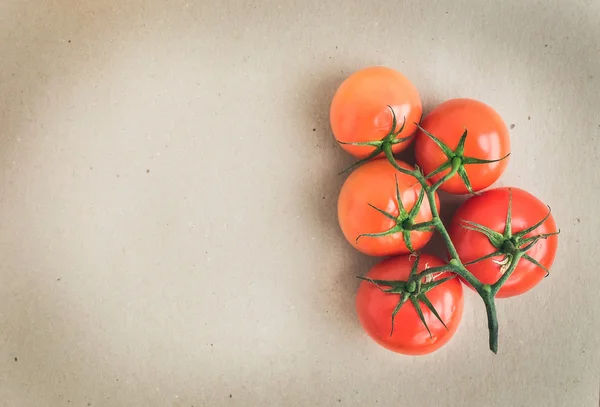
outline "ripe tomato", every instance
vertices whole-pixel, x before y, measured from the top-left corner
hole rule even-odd
[[[406,121],[405,127],[398,137],[402,138],[412,135],[416,129],[415,123],[420,121],[422,114],[422,103],[418,92],[414,85],[403,75],[399,72],[387,67],[371,67],[356,72],[350,76],[340,85],[333,98],[330,110],[330,123],[335,138],[340,142],[365,142],[383,139],[390,131],[392,126],[392,114],[388,106],[392,107],[397,119],[397,124],[393,132],[400,130],[405,117]],[[363,158],[374,152],[374,148],[370,146],[358,146],[347,144],[340,144],[344,149],[356,157]],[[396,153],[402,151],[409,145],[411,140],[393,145],[392,150]]]
[[[419,302],[420,308],[431,334],[427,330],[411,301],[406,301],[394,317],[394,328],[392,334],[392,315],[402,295],[382,292],[389,287],[363,280],[359,287],[356,299],[356,306],[359,320],[366,333],[383,347],[395,352],[410,355],[421,355],[433,352],[448,342],[455,333],[460,323],[463,311],[463,290],[459,278],[454,278],[440,284],[425,294],[447,327],[447,329],[424,303]],[[385,260],[372,268],[365,277],[370,279],[392,281],[400,280],[407,281],[417,256],[400,256]],[[426,268],[441,266],[446,263],[431,255],[421,254],[417,269],[418,274]],[[433,282],[450,276],[447,272],[433,277]]]
[[[466,201],[457,211],[448,230],[462,262],[467,263],[498,251],[487,236],[480,232],[464,228],[467,222],[475,222],[503,235],[505,229],[509,200],[509,190],[512,191],[511,230],[513,237],[520,232],[532,227],[549,215],[541,225],[521,238],[516,238],[515,247],[523,247],[525,239],[538,235],[557,234],[557,227],[548,207],[533,195],[521,189],[503,187],[489,190]],[[539,283],[547,273],[542,268],[522,257],[513,273],[495,296],[501,298],[523,294]],[[503,254],[465,266],[484,284],[494,284],[502,275],[506,256]],[[558,235],[552,235],[538,241],[525,253],[548,270],[552,265],[557,251]]]
[[[506,125],[498,113],[489,106],[476,100],[470,99],[454,99],[445,102],[435,108],[421,123],[421,127],[436,137],[455,152],[463,133],[467,130],[467,135],[464,145],[463,157],[487,160],[497,160],[506,156],[510,153],[510,139]],[[415,142],[415,153],[417,164],[423,169],[425,174],[430,174],[448,160],[447,156],[437,144],[423,132],[418,130]],[[464,168],[474,192],[479,191],[488,187],[497,181],[508,165],[508,157],[500,161],[490,163],[470,164],[465,160]],[[462,178],[457,173],[439,188],[454,194],[465,194],[469,191]],[[431,178],[434,183],[449,172],[449,168]]]
[[[401,230],[384,236],[359,236],[365,234],[380,234],[401,225],[407,216],[402,217],[397,200],[396,179],[401,202],[409,216],[423,189],[415,178],[397,171],[386,159],[376,159],[365,164],[352,172],[343,185],[338,200],[338,220],[343,233],[347,240],[357,249],[365,254],[375,256],[382,256],[411,253],[406,241],[407,235],[414,251],[420,250],[430,239],[433,233],[429,231],[406,231]],[[412,219],[414,224],[429,221],[432,217],[428,199],[424,196],[420,207],[415,208]],[[411,166],[397,159],[398,166],[412,170]],[[439,201],[436,194],[436,205],[439,209]],[[388,216],[380,211],[386,211]]]

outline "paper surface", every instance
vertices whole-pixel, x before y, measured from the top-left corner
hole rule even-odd
[[[600,374],[599,221],[595,209],[600,188],[600,3],[592,1],[415,2],[235,1],[0,0],[0,406],[398,406],[598,406]],[[493,106],[512,128],[512,160],[501,184],[525,188],[551,206],[561,232],[557,259],[550,277],[525,296],[499,302],[500,354],[488,352],[485,310],[477,297],[468,292],[462,325],[454,339],[440,351],[421,359],[399,356],[381,349],[362,332],[353,310],[357,278],[376,262],[351,249],[336,224],[336,199],[344,177],[335,175],[353,160],[335,144],[328,123],[328,106],[338,84],[353,71],[380,63],[402,71],[419,88],[426,110],[451,97],[475,97]]]

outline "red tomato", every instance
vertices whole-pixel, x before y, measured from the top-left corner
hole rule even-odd
[[[421,123],[421,127],[436,137],[455,152],[463,133],[467,130],[467,135],[464,145],[463,157],[487,160],[496,160],[506,156],[510,153],[510,139],[506,125],[498,113],[489,106],[476,100],[468,99],[454,99],[445,102],[435,108]],[[418,131],[415,142],[415,154],[417,163],[423,170],[425,174],[430,174],[449,159],[439,146],[422,131]],[[488,187],[498,180],[508,165],[508,157],[500,161],[482,164],[469,164],[465,163],[464,168],[473,191],[477,192]],[[457,173],[439,188],[454,194],[465,194],[469,192],[462,178]],[[434,183],[449,172],[448,169],[431,178]]]
[[[400,212],[396,194],[396,179],[397,179],[401,202],[405,210],[409,214],[415,205],[422,190],[421,186],[415,178],[397,171],[386,159],[376,159],[365,164],[354,171],[346,180],[341,190],[338,201],[338,220],[343,233],[347,240],[357,249],[365,254],[375,256],[382,256],[411,253],[411,248],[407,247],[405,233],[401,231],[383,236],[359,236],[363,234],[376,234],[385,232],[402,223],[403,219],[398,219]],[[425,231],[412,231],[407,232],[413,251],[420,250],[430,239],[433,232]],[[428,200],[425,196],[420,207],[414,212],[413,223],[421,223],[431,220],[432,216]],[[398,165],[409,170],[414,170],[411,166],[401,161],[397,160]],[[393,219],[379,211],[375,207],[388,213]],[[439,201],[436,194],[436,205],[439,209]]]
[[[498,250],[483,233],[464,228],[465,222],[475,222],[503,235],[505,229],[509,200],[509,188],[512,192],[511,228],[513,236],[539,223],[549,214],[549,208],[534,196],[521,189],[504,187],[489,190],[466,201],[457,211],[448,230],[462,262],[467,263],[493,253]],[[513,273],[495,296],[502,298],[523,294],[539,283],[546,274],[545,270],[522,257]],[[466,266],[468,270],[478,278],[482,283],[493,284],[502,276],[503,268],[502,260],[506,258],[503,254]],[[558,236],[553,234],[545,239],[540,239],[525,253],[548,269],[552,266],[557,249]],[[514,246],[522,247],[524,240],[533,236],[556,233],[558,229],[551,214],[541,225],[515,242]]]
[[[394,131],[399,131],[406,117],[405,127],[398,137],[402,138],[410,136],[415,132],[416,128],[415,122],[419,123],[422,113],[422,105],[420,97],[416,88],[406,77],[399,72],[386,67],[371,67],[356,72],[347,78],[339,87],[333,98],[330,110],[330,121],[332,130],[335,137],[339,142],[363,142],[380,140],[390,133],[392,125],[392,114],[388,106],[392,107],[397,119],[397,124]],[[347,144],[340,144],[344,149],[354,156],[362,158],[367,156],[375,150],[372,146],[358,146]],[[396,153],[402,151],[409,145],[411,140],[393,145],[392,149]]]
[[[362,280],[358,290],[356,304],[359,321],[367,334],[383,347],[395,352],[410,355],[421,355],[430,353],[440,348],[450,340],[458,328],[463,312],[463,290],[459,279],[455,278],[442,283],[425,294],[448,329],[443,325],[424,303],[419,302],[424,318],[431,333],[431,337],[410,300],[402,305],[394,318],[394,328],[392,334],[392,315],[401,298],[400,294],[385,293],[380,290],[390,288],[379,284],[379,288],[371,282]],[[371,269],[365,277],[375,280],[395,281],[399,279],[406,282],[417,256],[400,256],[383,261]],[[421,253],[417,270],[418,274],[426,268],[436,267],[445,264],[439,259],[430,255]],[[448,272],[433,277],[433,282],[448,276]]]

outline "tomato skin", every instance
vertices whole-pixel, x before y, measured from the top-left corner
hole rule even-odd
[[[396,186],[394,174],[397,178],[402,201],[407,213],[412,209],[422,188],[416,179],[398,171],[385,159],[376,159],[363,165],[350,174],[341,189],[338,200],[338,218],[341,229],[346,238],[356,249],[365,254],[373,256],[384,256],[411,253],[405,243],[402,232],[382,237],[375,237],[363,236],[356,242],[358,236],[365,233],[379,233],[391,229],[396,223],[369,206],[369,204],[386,211],[397,218],[399,214],[396,198]],[[427,243],[432,236],[432,232],[411,231],[411,243],[416,252]],[[431,211],[426,195],[413,223],[425,222],[432,219]],[[401,167],[413,170],[411,166],[401,161],[396,160]],[[439,209],[439,200],[436,193],[436,205]]]
[[[359,320],[363,328],[372,339],[382,346],[391,351],[407,355],[422,355],[430,353],[440,348],[450,340],[457,330],[462,317],[464,303],[462,285],[458,278],[454,278],[432,289],[426,295],[448,328],[448,331],[429,309],[421,302],[421,308],[428,326],[431,331],[431,337],[419,317],[412,303],[408,301],[403,305],[395,316],[393,334],[390,336],[393,311],[400,299],[399,295],[384,293],[372,283],[367,281],[362,281],[357,292],[356,307]],[[371,269],[366,276],[373,279],[386,280],[407,280],[412,266],[416,260],[416,256],[399,256],[382,261]],[[418,268],[419,273],[427,267],[435,267],[445,264],[439,258],[421,253]],[[435,278],[435,280],[448,277],[449,273],[443,273]]]
[[[464,156],[481,159],[494,160],[501,158],[510,153],[510,138],[507,126],[497,112],[489,106],[477,100],[461,98],[449,100],[439,105],[422,121],[421,126],[443,142],[454,151],[466,127],[468,133],[465,144]],[[429,174],[446,162],[447,158],[440,148],[424,133],[419,129],[415,138],[415,154],[418,165],[423,169],[425,174]],[[472,186],[475,192],[485,189],[498,180],[507,167],[509,157],[498,162],[486,164],[466,164],[465,168]],[[465,194],[469,192],[461,178],[456,174],[443,184],[440,189],[453,194]],[[446,170],[431,178],[433,182],[437,181],[450,171]]]
[[[386,67],[378,66],[363,69],[352,74],[341,84],[334,95],[330,109],[330,122],[333,133],[337,141],[344,142],[361,142],[379,140],[388,134],[392,126],[392,114],[388,106],[392,106],[397,119],[396,132],[400,129],[405,116],[406,125],[399,137],[407,137],[413,134],[416,130],[415,122],[419,122],[422,115],[422,103],[417,89],[404,75],[397,71]],[[373,147],[340,144],[346,151],[356,157],[362,158],[368,155],[373,151]],[[401,151],[408,147],[412,139],[394,145],[392,149],[396,153]]]
[[[497,251],[486,236],[480,233],[466,229],[461,226],[461,220],[476,222],[500,233],[504,232],[509,196],[509,188],[512,192],[512,230],[513,234],[531,227],[543,219],[548,214],[549,208],[533,195],[521,189],[512,187],[503,187],[489,190],[466,201],[457,211],[449,227],[448,231],[462,262],[466,263]],[[495,296],[499,298],[511,297],[527,292],[540,282],[546,275],[545,271],[525,259],[521,259],[513,273]],[[556,254],[559,237],[555,235],[538,241],[527,253],[549,270],[552,265]],[[502,255],[466,266],[468,270],[478,278],[483,284],[494,284],[501,276],[501,266],[491,260],[502,260]],[[557,227],[551,214],[546,221],[536,229],[524,237],[557,232]]]

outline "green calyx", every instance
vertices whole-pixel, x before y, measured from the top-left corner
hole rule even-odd
[[[392,114],[392,124],[388,134],[381,139],[363,142],[338,142],[341,144],[348,145],[372,147],[375,149],[366,157],[358,161],[340,173],[348,172],[377,157],[382,153],[389,157],[390,154],[393,158],[392,146],[402,143],[410,139],[413,136],[403,137],[399,137],[405,127],[406,119],[404,116],[402,125],[398,131],[395,130],[397,125],[397,119],[394,111],[392,107],[388,105],[387,107],[389,108]]]
[[[462,227],[466,229],[478,232],[484,234],[490,242],[497,250],[485,256],[464,264],[465,266],[479,262],[483,260],[499,256],[503,256],[503,260],[492,260],[501,267],[502,274],[505,274],[515,260],[524,259],[543,269],[546,273],[546,278],[550,272],[540,263],[526,253],[539,241],[560,233],[560,230],[556,232],[525,237],[527,235],[533,232],[547,220],[551,213],[550,207],[548,207],[548,213],[538,222],[532,226],[516,233],[512,232],[512,190],[510,188],[504,232],[500,233],[480,224],[474,222],[462,220]]]
[[[450,258],[447,264],[439,267],[427,268],[416,276],[418,257],[407,281],[389,281],[358,277],[375,285],[378,289],[387,294],[398,296],[398,302],[391,315],[391,336],[394,330],[394,319],[401,307],[408,301],[412,303],[420,319],[431,335],[422,310],[422,303],[446,326],[425,294],[436,286],[458,275],[475,289],[483,301],[488,319],[489,347],[492,352],[498,353],[498,322],[496,314],[495,298],[499,290],[512,274],[522,258],[543,269],[548,274],[548,270],[527,253],[538,242],[560,232],[527,236],[543,224],[550,215],[550,210],[544,218],[531,227],[516,233],[512,232],[512,191],[509,196],[505,230],[500,233],[476,223],[463,221],[461,226],[484,234],[495,248],[494,252],[469,263],[463,263],[436,207],[436,191],[446,182],[457,174],[461,177],[468,191],[474,193],[465,169],[465,165],[493,163],[507,158],[510,154],[496,160],[486,160],[465,156],[464,152],[467,130],[463,133],[456,149],[452,150],[438,139],[415,123],[429,137],[441,148],[447,158],[446,162],[430,174],[426,174],[417,166],[412,170],[399,165],[394,156],[392,146],[407,139],[397,138],[400,131],[395,133],[395,115],[394,124],[389,134],[383,139],[377,142],[366,143],[361,145],[372,145],[375,149],[370,156],[349,168],[351,169],[375,157],[383,152],[392,166],[398,171],[414,178],[422,188],[418,200],[410,211],[406,211],[400,198],[398,184],[396,178],[396,197],[399,215],[395,216],[377,207],[369,205],[374,209],[393,221],[393,225],[388,231],[360,235],[376,237],[389,235],[395,233],[402,233],[407,247],[413,252],[409,231],[437,231],[446,246]],[[483,284],[466,266],[490,258],[501,266],[502,276],[493,284]],[[415,217],[418,212],[425,196],[431,209],[432,220],[415,224]],[[451,276],[437,280],[433,277],[447,271]],[[430,178],[440,174],[440,179],[431,184]],[[495,260],[498,256],[503,256],[502,260]],[[360,145],[362,143],[347,143]]]
[[[367,277],[357,277],[360,279],[374,284],[378,289],[387,294],[393,294],[398,295],[399,300],[391,315],[392,318],[390,336],[393,336],[395,317],[404,304],[410,301],[414,307],[422,323],[423,323],[431,338],[432,336],[430,329],[425,319],[421,306],[423,303],[442,324],[447,330],[448,328],[431,302],[425,294],[437,286],[455,277],[455,275],[437,280],[430,279],[417,273],[419,262],[419,256],[416,254],[416,259],[412,266],[408,281],[396,280],[398,281],[372,279]],[[425,282],[421,281],[425,279]]]
[[[413,293],[417,290],[417,285],[415,281],[408,281],[406,285],[406,291],[412,294]]]
[[[414,250],[411,239],[411,231],[431,231],[433,227],[427,226],[419,226],[414,224],[414,220],[418,214],[425,196],[425,192],[422,188],[416,202],[409,212],[406,210],[402,201],[398,183],[397,175],[394,175],[395,179],[396,195],[396,200],[398,211],[398,216],[395,216],[371,204],[367,205],[396,223],[391,228],[382,232],[360,234],[356,239],[357,243],[361,237],[383,237],[398,233],[402,233],[406,247],[412,252],[414,252]]]
[[[417,124],[420,130],[430,138],[442,151],[447,156],[447,161],[429,174],[427,176],[427,180],[446,170],[450,169],[453,173],[457,173],[465,185],[469,193],[475,194],[465,168],[465,165],[478,164],[486,164],[498,162],[507,158],[510,154],[510,153],[501,158],[492,160],[487,160],[473,157],[469,157],[464,155],[465,144],[468,133],[466,128],[459,141],[457,147],[453,150],[435,136]]]

